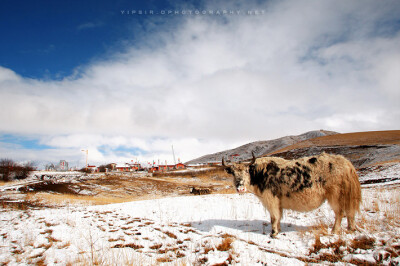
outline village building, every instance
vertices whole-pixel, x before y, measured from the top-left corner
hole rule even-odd
[[[60,162],[56,169],[58,171],[67,171],[69,170],[69,166],[68,162],[64,160],[60,160]]]
[[[176,164],[175,168],[178,169],[185,169],[186,167],[184,164],[179,162],[180,163]]]
[[[56,169],[53,163],[51,163],[47,165],[46,164],[45,169],[47,171],[55,171]]]
[[[126,164],[116,164],[115,169],[118,172],[129,172],[130,170],[130,166]]]
[[[175,165],[167,165],[169,164],[161,165],[154,165],[151,167],[150,167],[148,171],[151,172],[163,172],[175,170],[181,170],[186,168],[186,164],[185,166],[183,163],[179,163]]]
[[[87,167],[88,171],[92,172],[93,173],[99,172],[99,168],[97,166],[93,165],[88,165]]]
[[[127,163],[123,164],[111,164],[114,170],[118,172],[130,172],[142,170],[141,164],[139,163]]]

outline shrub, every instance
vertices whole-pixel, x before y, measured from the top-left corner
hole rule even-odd
[[[28,177],[31,172],[35,170],[32,163],[25,163],[25,164],[21,166],[19,165],[18,164],[15,168],[15,179],[24,179]]]
[[[13,179],[24,179],[28,177],[31,172],[35,170],[32,163],[30,162],[23,164],[22,165],[14,162],[13,160],[9,159],[0,159],[0,180],[6,181],[10,181]]]
[[[98,168],[100,173],[101,172],[105,172],[109,171],[108,172],[112,170],[113,169],[111,164],[106,164],[108,165],[100,165]]]
[[[79,170],[80,172],[88,174],[88,173],[92,173],[91,169],[90,169],[86,167],[83,168]]]
[[[0,162],[0,176],[1,180],[6,181],[10,181],[12,177],[11,174],[15,165],[15,164],[12,160],[8,159],[1,159]]]

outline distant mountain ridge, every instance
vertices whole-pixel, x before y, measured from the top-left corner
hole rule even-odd
[[[216,162],[220,162],[223,157],[228,160],[239,161],[247,160],[251,158],[251,153],[254,152],[255,156],[259,157],[260,156],[277,151],[288,146],[307,140],[319,137],[332,135],[339,134],[339,133],[331,131],[321,130],[314,130],[316,131],[311,131],[295,136],[287,136],[276,139],[263,141],[257,141],[246,144],[233,149],[223,151],[211,154],[205,155],[196,159],[191,160],[185,163],[188,164],[202,164]]]
[[[359,169],[380,164],[400,162],[400,130],[389,130],[385,131],[376,131],[358,132],[339,134],[320,137],[309,139],[283,148],[274,152],[263,155],[266,156],[274,156],[286,159],[295,159],[306,156],[312,156],[317,155],[323,152],[342,155],[351,161],[356,168]]]

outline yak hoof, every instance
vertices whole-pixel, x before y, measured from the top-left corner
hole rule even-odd
[[[357,230],[353,225],[352,227],[348,227],[348,229],[347,230],[351,232],[353,232]]]
[[[273,230],[272,231],[270,234],[271,239],[272,238],[276,238],[278,234],[279,233]]]

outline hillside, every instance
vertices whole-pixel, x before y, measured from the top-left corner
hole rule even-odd
[[[319,137],[324,136],[329,136],[339,134],[336,132],[321,130],[317,130],[304,133],[300,135],[294,136],[287,136],[276,139],[263,141],[258,141],[249,143],[236,148],[215,153],[211,154],[205,155],[196,159],[186,162],[186,164],[201,164],[213,162],[221,162],[222,157],[231,159],[234,154],[238,156],[234,156],[233,160],[238,161],[246,160],[251,158],[251,152],[254,152],[256,156],[259,156],[273,152],[300,142]]]
[[[266,152],[261,156],[275,156],[287,159],[294,159],[305,156],[315,155],[325,151],[326,153],[340,154],[351,160],[354,165],[358,168],[366,167],[381,163],[400,160],[400,130],[393,130],[391,131],[382,131],[360,132],[323,136],[296,143],[271,152]]]

